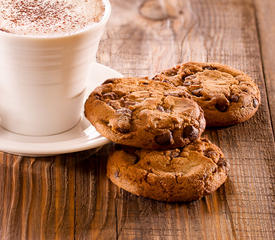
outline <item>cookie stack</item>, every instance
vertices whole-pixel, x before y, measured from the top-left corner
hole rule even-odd
[[[189,201],[198,199],[216,190],[227,178],[229,164],[224,158],[222,151],[208,140],[200,137],[207,126],[227,126],[247,120],[255,114],[260,103],[260,94],[258,88],[251,78],[244,73],[220,64],[198,63],[186,63],[165,71],[157,75],[153,79],[145,78],[131,78],[109,79],[91,93],[85,104],[85,114],[87,118],[102,135],[116,143],[115,149],[109,157],[107,165],[107,175],[114,184],[134,194],[162,201]]]

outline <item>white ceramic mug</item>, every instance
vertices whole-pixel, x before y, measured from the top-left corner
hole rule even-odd
[[[0,110],[1,126],[8,130],[19,134],[36,136],[51,135],[66,131],[70,129],[77,124],[80,119],[86,86],[86,81],[90,65],[96,61],[96,53],[98,48],[99,42],[111,12],[111,7],[108,0],[103,0],[105,7],[104,15],[100,22],[94,24],[74,34],[60,36],[46,37],[41,37],[22,35],[0,32]]]

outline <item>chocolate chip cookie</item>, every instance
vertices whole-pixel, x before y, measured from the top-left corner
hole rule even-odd
[[[206,195],[211,193],[221,186],[226,180],[229,167],[228,163],[224,158],[222,151],[215,145],[206,139],[199,139],[184,147],[171,150],[159,151],[153,151],[124,146],[120,145],[115,147],[117,148],[109,157],[107,165],[107,175],[112,182],[118,186],[136,195],[151,198],[156,200],[172,202],[197,200]]]
[[[99,133],[116,143],[148,149],[165,149],[181,147],[200,137],[205,128],[205,121],[202,110],[194,100],[185,91],[166,83],[150,80],[146,78],[120,78],[116,79],[110,79],[94,90],[89,97],[85,104],[85,115],[89,121],[93,124]]]
[[[247,75],[242,72],[221,64],[213,63],[201,63],[189,62],[165,71],[155,76],[153,79],[156,80],[173,84],[175,86],[186,89],[192,96],[195,101],[201,106],[204,111],[207,126],[226,126],[246,121],[255,114],[261,101],[259,89],[253,80]]]

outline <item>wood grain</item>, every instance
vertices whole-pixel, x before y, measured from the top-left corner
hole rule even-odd
[[[255,117],[248,122],[230,128],[206,131],[209,138],[220,146],[231,161],[232,169],[229,180],[218,193],[206,198],[204,201],[192,203],[190,209],[188,205],[177,205],[177,214],[170,209],[171,205],[154,202],[135,197],[126,193],[122,197],[123,201],[119,201],[122,209],[120,218],[125,220],[119,224],[121,229],[120,235],[121,239],[141,239],[147,237],[147,239],[168,238],[182,239],[181,236],[188,239],[232,239],[237,238],[272,239],[274,232],[274,217],[272,217],[272,205],[274,177],[274,148],[271,130],[270,116],[266,96],[261,58],[254,5],[252,1],[177,1],[175,7],[178,16],[167,17],[160,21],[156,21],[156,16],[162,15],[154,12],[157,8],[151,9],[153,18],[151,20],[148,8],[153,5],[151,1],[143,2],[131,1],[131,6],[126,5],[120,1],[114,1],[117,12],[123,13],[124,24],[118,30],[116,20],[110,23],[110,29],[116,29],[116,36],[124,36],[119,41],[117,53],[110,59],[111,63],[116,60],[124,68],[114,65],[115,69],[121,69],[125,75],[140,75],[153,74],[161,69],[166,68],[185,61],[215,61],[224,63],[240,69],[251,75],[260,86],[263,99],[263,103],[260,110]],[[144,14],[139,16],[137,6],[142,6]],[[129,59],[135,60],[133,64],[129,65]],[[186,226],[186,216],[190,217]],[[125,195],[131,200],[125,201]],[[132,21],[133,17],[139,21]],[[172,219],[177,219],[176,224]]]
[[[217,192],[196,202],[169,204],[134,196],[114,186],[106,177],[106,161],[111,148],[110,144],[105,146],[95,155],[90,151],[51,157],[35,158],[23,157],[0,153],[0,239],[63,239],[181,239],[274,239],[275,233],[274,187],[275,183],[274,141],[272,130],[270,109],[274,112],[272,81],[273,77],[272,55],[268,52],[271,42],[265,39],[266,34],[265,21],[274,22],[271,15],[265,17],[264,10],[273,5],[273,0],[258,1],[250,0],[158,0],[112,0],[112,16],[100,46],[98,61],[117,69],[127,76],[150,75],[181,62],[190,61],[215,61],[227,64],[240,69],[252,76],[259,85],[262,97],[262,104],[256,115],[249,121],[232,127],[206,130],[205,135],[222,148],[231,165],[231,171],[228,181]]]
[[[275,20],[275,1],[265,1],[255,0],[255,7],[256,19],[258,35],[260,41],[260,45],[262,53],[262,59],[263,69],[265,80],[267,92],[269,103],[269,108],[271,113],[273,126],[273,134],[274,136],[275,114],[275,86],[274,82],[275,76],[275,68],[274,63],[275,45],[271,43],[275,43],[275,25],[273,24]]]

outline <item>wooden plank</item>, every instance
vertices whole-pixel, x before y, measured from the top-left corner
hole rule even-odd
[[[274,144],[271,127],[270,114],[268,106],[261,59],[264,59],[265,73],[267,86],[273,77],[267,78],[266,67],[269,63],[262,46],[263,57],[260,51],[254,0],[162,0],[132,1],[112,0],[113,14],[100,46],[98,61],[113,67],[128,76],[149,75],[183,61],[218,61],[241,69],[251,75],[260,86],[263,102],[256,116],[247,122],[228,128],[207,130],[205,134],[215,143],[221,147],[232,165],[228,182],[215,193],[200,200],[186,204],[181,203],[173,204],[163,203],[135,196],[117,188],[106,177],[106,162],[111,146],[107,145],[94,156],[92,151],[45,158],[29,158],[0,153],[0,239],[139,239],[274,239],[275,232],[274,194],[275,165]],[[260,1],[255,4],[259,9]]]
[[[207,131],[206,135],[223,149],[232,166],[229,179],[223,187],[216,193],[202,200],[188,204],[167,204],[136,197],[121,190],[117,205],[119,239],[259,239],[273,239],[274,233],[274,218],[272,205],[274,182],[274,144],[272,136],[271,125],[264,81],[254,7],[253,2],[249,0],[241,1],[231,0],[227,1],[222,0],[150,1],[126,1],[113,0],[113,13],[105,39],[102,43],[99,61],[110,65],[128,76],[151,75],[160,70],[184,61],[215,61],[227,64],[240,69],[252,76],[259,85],[263,101],[259,111],[250,121],[228,128]],[[165,13],[166,6],[169,1],[169,8]],[[171,8],[174,8],[174,12],[171,16]],[[160,17],[164,20],[155,20]],[[164,3],[161,7],[155,7]]]
[[[116,239],[116,202],[115,198],[117,189],[112,185],[111,185],[106,177],[106,160],[111,146],[110,144],[103,147],[98,154],[89,157],[79,158],[76,164],[76,180],[75,185],[76,189],[75,194],[75,239]]]
[[[74,174],[75,170],[75,163],[70,155],[45,158],[29,158],[16,156],[0,153],[0,184],[1,199],[0,210],[1,214],[0,219],[1,226],[0,231],[0,239],[74,239],[74,198],[75,194],[74,185],[75,178]]]
[[[275,40],[275,24],[274,26],[275,18],[275,1],[271,0],[260,1],[260,0],[255,0],[255,8],[257,24],[258,28],[258,32],[261,45],[262,57],[262,61],[264,68],[264,74],[266,86],[269,102],[269,107],[271,112],[273,127],[273,133],[274,135],[275,113],[275,86],[274,82],[275,76],[275,71],[274,60],[275,48],[274,44]]]

